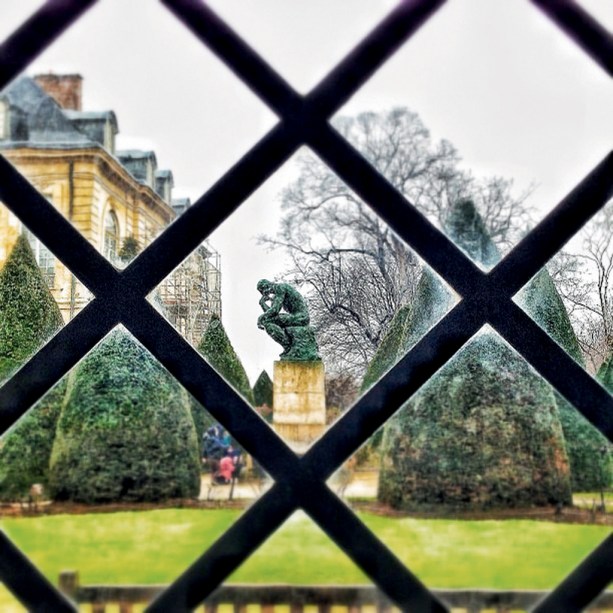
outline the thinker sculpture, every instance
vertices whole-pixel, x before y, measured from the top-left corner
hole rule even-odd
[[[262,278],[257,285],[257,290],[262,294],[259,303],[264,313],[258,317],[258,328],[266,330],[269,336],[283,347],[283,351],[280,355],[281,361],[318,361],[320,358],[314,332],[309,324],[310,320],[306,302],[299,292],[291,285],[284,283],[275,283]]]

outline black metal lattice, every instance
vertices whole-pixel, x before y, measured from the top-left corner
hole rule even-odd
[[[328,476],[371,435],[484,325],[489,324],[609,439],[613,439],[613,399],[510,299],[613,196],[613,154],[609,154],[495,269],[485,274],[367,163],[329,124],[329,118],[446,0],[404,0],[310,93],[301,97],[200,0],[160,0],[180,20],[279,116],[280,122],[188,210],[123,271],[116,271],[4,158],[0,156],[0,200],[62,260],[96,297],[0,389],[0,434],[8,429],[116,325],[123,324],[209,411],[271,475],[276,484],[151,605],[149,611],[183,611],[195,607],[224,580],[297,509],[302,508],[403,611],[443,611],[447,610],[324,484]],[[299,459],[294,453],[146,300],[148,293],[263,183],[303,144],[309,147],[394,229],[463,298],[434,328]],[[5,86],[97,0],[49,0],[0,47],[0,88]],[[577,611],[594,599],[613,580],[613,537],[609,537],[559,586],[534,611]],[[30,610],[76,610],[0,532],[0,578]],[[530,0],[583,48],[610,76],[613,72],[613,37],[573,0]]]

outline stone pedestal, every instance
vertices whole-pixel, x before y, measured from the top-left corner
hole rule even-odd
[[[304,453],[313,441],[320,437],[326,427],[326,413],[324,375],[324,367],[322,361],[276,361],[274,365],[273,384],[273,428],[288,444],[296,453]]]

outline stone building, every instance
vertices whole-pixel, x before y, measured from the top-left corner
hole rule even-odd
[[[119,124],[113,111],[91,112],[82,110],[82,77],[77,74],[45,74],[17,79],[0,93],[0,151],[83,235],[91,244],[117,266],[126,265],[119,255],[127,238],[134,238],[140,250],[147,246],[173,219],[190,205],[189,199],[172,200],[173,176],[170,170],[158,169],[155,152],[135,150],[120,151],[114,146]],[[219,255],[205,243],[181,268],[162,284],[159,292],[168,318],[187,335],[190,342],[197,342],[211,314],[221,315]],[[0,207],[0,265],[5,261],[19,233],[25,232],[66,322],[91,299],[86,289],[6,207]]]

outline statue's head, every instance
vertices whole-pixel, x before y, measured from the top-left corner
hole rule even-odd
[[[267,293],[271,291],[272,289],[273,284],[269,280],[263,279],[257,282],[257,290],[261,293]]]

